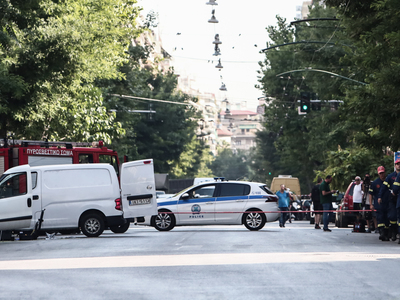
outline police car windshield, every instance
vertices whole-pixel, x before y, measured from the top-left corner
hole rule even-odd
[[[178,194],[182,194],[190,190],[195,187],[205,186],[203,187],[208,186],[206,185],[211,183],[209,182],[205,182],[204,185],[202,184],[193,185],[179,192],[172,196],[173,197],[177,196]],[[211,184],[212,186],[212,183]]]
[[[185,193],[187,191],[194,187],[195,187],[195,185],[191,185],[193,186],[188,187],[181,191],[177,193],[172,196],[173,197],[177,196],[179,194]]]

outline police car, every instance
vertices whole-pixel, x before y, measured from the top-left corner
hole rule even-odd
[[[225,181],[224,178],[215,178],[215,182],[204,182],[190,187],[182,191],[170,198],[165,199],[161,198],[157,199],[158,207],[158,215],[150,217],[150,225],[161,231],[168,231],[172,229],[176,226],[193,225],[235,225],[242,224],[248,229],[254,231],[259,230],[264,227],[266,222],[275,222],[279,217],[278,207],[277,203],[278,199],[268,188],[265,184],[261,183],[234,181]]]

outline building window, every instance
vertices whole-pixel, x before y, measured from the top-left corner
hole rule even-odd
[[[93,163],[93,155],[91,154],[79,154],[79,163]]]

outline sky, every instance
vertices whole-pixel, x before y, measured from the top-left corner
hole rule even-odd
[[[256,111],[259,97],[263,97],[262,91],[254,87],[257,82],[257,72],[260,68],[258,62],[264,60],[264,55],[258,52],[267,47],[268,35],[266,30],[267,26],[277,26],[276,15],[286,18],[288,24],[293,21],[300,12],[295,8],[302,5],[303,0],[216,0],[217,5],[207,5],[208,0],[138,0],[138,5],[143,7],[143,15],[152,10],[158,14],[158,26],[155,30],[161,37],[163,47],[172,57],[172,64],[176,73],[182,76],[189,76],[194,79],[193,86],[206,93],[214,93],[218,102],[227,99],[231,104],[231,109],[245,109]],[[214,56],[214,42],[216,33],[219,35],[221,56]],[[214,15],[219,23],[209,23],[214,8]],[[221,59],[222,70],[215,67],[218,63],[218,59]],[[228,91],[219,91],[223,82]]]

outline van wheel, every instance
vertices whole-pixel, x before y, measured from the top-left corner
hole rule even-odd
[[[243,216],[243,223],[246,228],[252,231],[257,231],[263,228],[266,222],[266,219],[265,214],[260,211],[251,211],[253,212],[245,213]]]
[[[156,216],[152,216],[151,221],[151,223],[157,230],[162,231],[168,231],[174,228],[176,223],[175,217],[171,212],[167,211],[162,211],[160,210]]]
[[[130,226],[130,222],[128,220],[126,223],[121,225],[115,226],[110,227],[110,229],[112,232],[117,234],[118,233],[124,233],[128,230]]]
[[[104,220],[103,219],[99,214],[95,213],[89,213],[91,214],[84,215],[81,219],[80,226],[83,234],[87,236],[88,237],[97,237],[102,234],[105,228]]]

